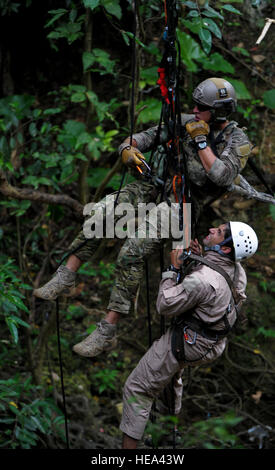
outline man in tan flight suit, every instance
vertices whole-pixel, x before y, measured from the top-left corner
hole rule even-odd
[[[123,412],[120,428],[123,433],[123,449],[135,449],[144,432],[151,408],[154,399],[160,396],[165,387],[173,380],[174,398],[174,414],[178,414],[181,408],[182,387],[181,374],[184,367],[211,362],[219,357],[224,351],[227,341],[226,335],[235,323],[241,303],[246,299],[245,290],[247,282],[245,271],[238,261],[252,256],[258,248],[257,236],[251,227],[241,222],[231,222],[209,229],[209,234],[203,241],[205,252],[204,256],[196,259],[202,259],[204,263],[200,263],[185,276],[182,282],[176,283],[181,266],[180,255],[183,250],[172,250],[171,255],[171,267],[162,274],[156,306],[159,313],[170,319],[174,319],[174,323],[160,339],[156,340],[127,379],[123,393]],[[196,239],[190,246],[192,253],[201,255],[201,248]],[[234,286],[232,290],[224,275],[229,276]],[[182,341],[175,342],[176,337]],[[223,268],[223,274],[219,271]]]

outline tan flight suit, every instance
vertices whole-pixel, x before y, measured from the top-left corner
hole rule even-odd
[[[215,340],[209,340],[197,333],[195,344],[184,343],[185,360],[179,363],[172,352],[171,341],[171,326],[164,335],[154,343],[138,364],[126,381],[123,392],[123,413],[120,428],[122,432],[133,438],[138,440],[142,438],[153,402],[170,382],[174,377],[174,392],[175,396],[174,409],[176,415],[181,410],[182,385],[181,375],[184,367],[211,362],[219,357],[224,351],[227,341],[226,337]],[[226,281],[222,275],[205,265],[200,265],[193,269],[179,285],[176,281],[176,273],[169,271],[163,273],[156,306],[159,313],[167,318],[174,318],[185,312],[192,310],[193,316],[210,324],[215,322],[215,330],[224,329],[224,322],[216,322],[222,318],[231,302],[232,308],[227,318],[231,327],[236,319],[236,313],[232,299],[232,293]],[[227,257],[211,251],[206,253],[205,258],[223,268],[234,282],[238,297],[238,307],[246,299],[245,290],[247,281],[245,272],[240,263],[235,263]],[[194,332],[187,328],[188,341],[192,341],[194,337]]]

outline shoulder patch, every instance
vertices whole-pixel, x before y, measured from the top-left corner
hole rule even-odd
[[[238,146],[236,146],[236,149],[238,156],[243,157],[247,156],[249,155],[251,151],[251,147],[249,143],[246,143]]]

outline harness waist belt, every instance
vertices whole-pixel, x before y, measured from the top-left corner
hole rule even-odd
[[[206,338],[207,339],[215,341],[215,340],[220,339],[226,336],[229,332],[231,328],[232,327],[228,326],[225,328],[221,330],[217,330],[207,326],[205,323],[195,318],[193,318],[185,321],[179,326],[183,327],[187,326],[192,330],[198,334]]]
[[[184,328],[189,327],[193,331],[198,334],[211,341],[217,341],[223,338],[228,334],[232,327],[229,323],[225,314],[221,319],[214,323],[216,325],[222,321],[224,321],[226,325],[224,329],[220,330],[215,330],[214,328],[210,328],[206,323],[196,318],[191,316],[184,318],[178,318],[173,322],[172,327],[172,351],[174,355],[178,361],[182,361],[185,359],[184,346],[185,341],[184,336]]]

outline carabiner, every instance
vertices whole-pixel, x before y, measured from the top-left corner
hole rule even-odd
[[[145,172],[141,169],[139,165],[136,165],[137,170],[141,173],[139,174],[149,177],[151,177],[151,169],[150,167],[145,160],[142,160],[142,162],[145,166],[147,170],[147,172]]]
[[[187,334],[186,329],[188,328],[188,324],[187,326],[185,326],[183,330],[184,338],[186,342],[187,343],[191,345],[194,345],[196,342],[197,337],[197,333],[195,332],[194,331],[194,336],[193,340],[189,340],[188,333]]]

